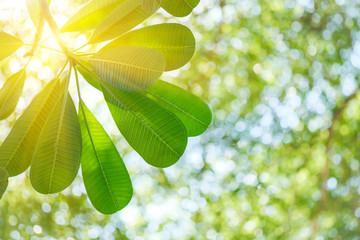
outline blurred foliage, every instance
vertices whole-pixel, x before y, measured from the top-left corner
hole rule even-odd
[[[192,61],[179,71],[171,72],[163,78],[191,91],[209,102],[214,114],[214,121],[210,130],[201,137],[192,138],[185,154],[178,164],[164,170],[149,167],[128,146],[117,131],[103,102],[90,104],[115,140],[132,177],[134,196],[130,205],[117,214],[106,216],[95,212],[89,202],[79,176],[72,186],[60,194],[47,196],[35,193],[26,174],[10,180],[8,192],[0,202],[0,239],[201,239],[360,239],[360,142],[357,130],[360,126],[359,95],[360,43],[360,0],[202,0],[191,17],[174,19],[162,11],[147,22],[148,25],[165,20],[187,24],[195,32],[198,43],[197,52]],[[33,28],[24,8],[6,8],[10,1],[1,0],[1,28],[21,36],[24,41],[31,39]],[[29,86],[15,115],[0,123],[0,140],[4,139],[15,119],[34,94],[34,86]],[[64,22],[79,6],[78,1],[64,1],[65,7],[52,7],[58,20]],[[57,64],[60,59],[46,52],[44,65],[34,71],[37,80],[47,81],[39,73]],[[2,75],[7,75],[16,63],[8,62],[1,65]],[[87,85],[89,93],[88,101],[96,95]]]

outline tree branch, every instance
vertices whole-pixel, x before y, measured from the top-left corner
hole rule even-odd
[[[40,16],[36,34],[35,35],[34,40],[32,45],[32,49],[23,56],[25,57],[29,57],[27,56],[33,57],[36,53],[39,47],[40,43],[41,37],[43,33],[45,21],[45,18],[42,16]]]
[[[331,141],[333,137],[334,133],[334,125],[336,121],[340,118],[343,112],[347,107],[350,101],[354,99],[358,94],[360,91],[360,89],[358,89],[346,99],[344,103],[339,108],[335,110],[333,115],[331,125],[327,130],[329,135],[326,141],[326,161],[323,170],[322,170],[320,182],[321,186],[320,185],[321,191],[321,198],[320,198],[318,206],[312,219],[312,237],[314,236],[318,229],[318,217],[323,210],[325,209],[327,200],[328,198],[328,192],[326,187],[326,183],[329,177],[330,167],[331,163],[330,152],[332,147],[331,145]]]
[[[67,48],[65,43],[62,39],[57,25],[50,12],[48,4],[46,0],[39,0],[40,9],[41,15],[47,22],[56,40],[60,46],[64,53],[68,58],[69,59],[73,59],[73,55],[71,51]]]

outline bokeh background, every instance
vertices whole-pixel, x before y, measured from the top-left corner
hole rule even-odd
[[[0,202],[0,240],[15,239],[133,239],[137,240],[228,239],[360,239],[360,139],[359,80],[360,58],[360,0],[202,0],[193,14],[185,18],[173,18],[161,10],[144,25],[165,22],[180,22],[193,30],[197,40],[197,51],[191,62],[179,70],[167,73],[162,78],[192,92],[209,103],[213,112],[213,124],[204,135],[190,139],[186,153],[176,165],[163,170],[150,167],[130,148],[113,123],[101,94],[82,81],[82,89],[85,101],[112,137],[128,168],[134,186],[134,196],[130,204],[119,213],[109,216],[98,213],[89,202],[80,175],[71,186],[60,194],[44,195],[35,192],[31,186],[27,173],[11,179],[8,191]],[[8,120],[0,122],[0,143],[5,139],[16,119],[43,85],[54,77],[65,59],[57,53],[42,48],[29,65],[29,75],[24,92],[16,111]],[[19,37],[31,44],[35,31],[25,7],[24,0],[0,0],[0,28]],[[57,22],[60,26],[86,1],[53,0],[51,8]],[[25,47],[17,51],[14,57],[0,63],[0,88],[7,76],[21,68],[26,62],[21,56],[27,51]],[[65,35],[68,46],[81,46],[89,35]],[[57,48],[53,40],[49,38],[43,45]]]

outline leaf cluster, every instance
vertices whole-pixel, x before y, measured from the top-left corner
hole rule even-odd
[[[174,16],[187,16],[200,1],[178,0],[174,1],[148,0],[92,0],[77,11],[59,31],[48,9],[49,0],[27,0],[27,5],[32,21],[38,29],[33,47],[37,47],[46,20],[68,59],[54,80],[49,82],[46,86],[33,100],[16,122],[11,131],[0,147],[0,198],[6,189],[8,177],[13,177],[20,174],[30,167],[30,181],[35,190],[43,194],[57,193],[67,188],[74,180],[81,165],[83,179],[89,198],[96,209],[105,214],[112,214],[122,209],[130,202],[133,192],[131,180],[125,165],[113,142],[97,119],[82,101],[78,72],[93,86],[102,92],[115,122],[121,133],[134,150],[149,164],[155,167],[164,168],[175,164],[184,153],[188,138],[202,134],[209,126],[212,118],[210,109],[201,99],[179,87],[159,79],[165,71],[170,71],[184,66],[193,56],[195,49],[195,39],[191,31],[185,26],[175,23],[158,24],[129,31],[151,16],[161,7]],[[0,119],[5,119],[14,111],[21,96],[26,79],[26,67],[9,77],[0,92]],[[93,32],[86,46],[91,45],[101,49],[94,53],[69,50],[62,41],[60,32],[89,32]],[[24,45],[23,41],[4,32],[0,32],[0,60],[6,59],[18,49]],[[69,83],[74,70],[79,100],[78,112],[69,91]],[[32,49],[29,62],[36,51]]]

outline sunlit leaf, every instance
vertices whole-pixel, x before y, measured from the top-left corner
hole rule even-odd
[[[162,0],[140,0],[141,5],[143,8],[144,9],[148,12],[152,12],[152,13],[157,11],[160,7],[161,3]]]
[[[60,30],[63,32],[74,31],[84,31],[93,29],[113,11],[118,6],[126,0],[93,0],[90,1],[76,12]]]
[[[179,17],[184,17],[190,14],[197,5],[199,4],[200,0],[163,0],[161,4],[162,9],[163,8],[169,13],[174,16]]]
[[[198,97],[183,89],[172,84],[159,80],[156,83],[147,89],[142,91],[144,94],[155,101],[163,107],[170,111],[178,117],[183,123],[187,130],[188,136],[196,136],[201,134],[207,129],[211,122],[212,118],[212,114],[210,109],[207,104]]]
[[[137,92],[124,91],[110,87],[111,86],[102,85],[104,95],[110,110],[118,128],[127,141],[143,158],[149,164],[156,167],[167,167],[176,163],[184,152],[187,144],[187,136],[185,127],[176,116],[162,107],[152,100],[144,96]]]
[[[165,70],[168,71],[180,68],[188,62],[193,56],[195,49],[195,39],[191,31],[186,27],[180,24],[174,23],[168,23],[164,24],[160,24],[146,27],[129,32],[117,39],[106,45],[102,50],[106,50],[121,46],[130,45],[146,47],[155,49],[161,52],[161,53],[165,58],[166,62],[166,66]]]
[[[67,92],[61,92],[61,96],[57,101],[53,103],[51,112],[47,117],[36,145],[32,162],[31,161],[30,176],[31,182],[35,190],[41,193],[46,194],[60,192],[69,186],[76,176],[79,168],[81,155],[81,132],[76,110],[71,97]]]
[[[120,36],[133,28],[142,22],[153,14],[153,12],[150,12],[142,6],[142,0],[127,0],[120,5],[107,17],[98,25],[90,39],[88,43],[95,43],[104,41],[112,39]]]
[[[7,118],[15,109],[22,93],[26,77],[26,71],[27,70],[23,69],[9,77],[2,88],[0,90],[0,120]]]
[[[0,199],[1,199],[4,193],[5,192],[8,185],[8,177],[9,177],[7,172],[4,168],[0,168]]]
[[[23,41],[17,38],[2,31],[0,31],[0,61],[11,55],[13,53],[19,48],[24,45]]]
[[[165,68],[165,60],[161,53],[155,49],[133,46],[124,46],[97,53],[97,54],[90,58],[90,62],[93,68],[103,81],[116,88],[127,90],[138,90],[146,88],[152,85],[162,74]]]
[[[124,208],[131,200],[133,191],[132,189],[131,180],[124,163],[111,139],[101,125],[87,107],[83,104],[83,109],[80,105],[78,114],[81,127],[82,139],[82,153],[81,164],[82,174],[87,193],[91,202],[98,211],[104,214],[112,214]]]
[[[96,78],[85,69],[82,66],[78,65],[77,64],[76,68],[78,71],[88,83],[94,87],[99,90],[101,90],[101,87],[99,83]],[[92,68],[90,64],[89,64],[87,69],[89,69],[95,73],[93,74],[97,74],[90,68]],[[85,62],[81,63],[87,65],[87,63],[83,63]]]
[[[26,0],[26,6],[29,13],[31,19],[35,27],[37,27],[39,23],[40,10],[39,1],[40,0]],[[50,5],[51,1],[52,0],[47,0],[48,5]]]
[[[60,87],[59,79],[55,79],[48,84],[33,100],[24,112],[16,122],[11,131],[0,147],[0,166],[6,169],[10,176],[15,176],[25,171],[29,166],[31,162],[36,143],[40,134],[42,127],[45,123],[46,118],[52,109],[54,103],[58,98]]]

